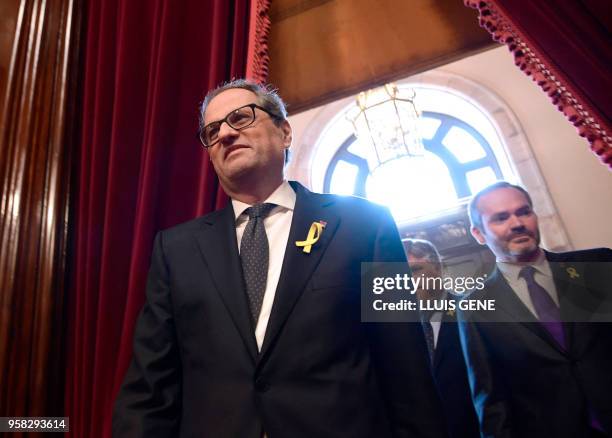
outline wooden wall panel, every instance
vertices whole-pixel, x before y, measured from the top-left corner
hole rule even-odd
[[[0,185],[2,189],[0,227],[0,415],[37,416],[59,415],[63,408],[62,388],[63,376],[62,331],[63,291],[69,190],[72,122],[71,111],[74,111],[76,62],[79,20],[73,0],[3,0],[0,9],[0,69]]]
[[[8,75],[10,68],[11,56],[19,11],[19,6],[20,0],[6,0],[0,2],[0,96],[6,96],[6,92],[8,80]],[[0,105],[0,122],[4,117],[5,105]]]
[[[393,80],[411,75],[495,46],[489,34],[478,26],[477,13],[463,5],[461,0],[274,0],[271,7],[270,62],[269,81],[278,87],[292,114]]]

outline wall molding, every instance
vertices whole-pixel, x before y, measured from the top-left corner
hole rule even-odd
[[[0,412],[12,416],[42,416],[59,415],[63,410],[64,341],[63,324],[65,264],[66,259],[72,146],[76,92],[77,57],[80,26],[79,11],[73,0],[42,1],[22,0],[6,3],[3,7],[2,25],[14,29],[10,49],[1,52],[10,54],[10,59],[1,59],[2,65],[8,65],[6,86],[0,97],[0,182],[2,189],[0,228],[0,350]]]

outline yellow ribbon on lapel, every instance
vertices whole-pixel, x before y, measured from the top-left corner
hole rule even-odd
[[[303,253],[310,253],[313,245],[318,241],[320,237],[325,226],[325,224],[318,222],[313,222],[309,230],[306,240],[302,241],[296,241],[296,246],[303,247]]]
[[[574,267],[568,267],[566,270],[566,271],[569,275],[571,279],[578,278],[580,277],[580,275]]]

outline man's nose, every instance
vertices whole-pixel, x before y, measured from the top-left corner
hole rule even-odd
[[[218,138],[220,143],[226,144],[233,141],[239,135],[239,131],[231,127],[227,122],[223,122],[219,128]]]
[[[510,227],[514,230],[519,229],[523,229],[524,227],[523,221],[518,217],[516,215],[512,215],[509,219],[509,223]]]

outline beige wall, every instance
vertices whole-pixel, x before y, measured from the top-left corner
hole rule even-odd
[[[577,135],[577,131],[551,103],[549,99],[531,79],[515,67],[512,56],[504,46],[445,66],[443,70],[459,74],[478,82],[493,91],[510,106],[521,123],[548,189],[574,248],[579,249],[600,246],[612,247],[612,174],[589,149],[588,142]]]
[[[523,129],[539,168],[570,241],[571,246],[578,249],[600,246],[612,247],[612,174],[589,149],[587,141],[577,135],[576,130],[550,102],[548,98],[535,83],[514,66],[513,58],[504,46],[438,68],[444,71],[460,75],[481,84],[499,96],[514,112]],[[295,159],[289,171],[290,177],[293,170],[307,165],[305,149],[314,141],[311,128],[320,122],[321,109],[316,108],[290,117],[294,130]]]

